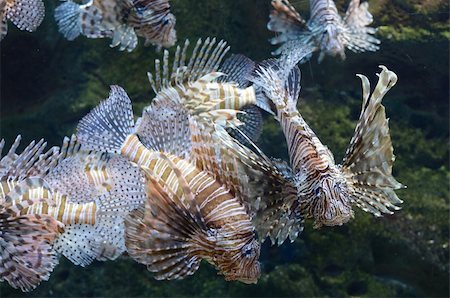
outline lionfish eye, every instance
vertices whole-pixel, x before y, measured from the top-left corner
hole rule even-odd
[[[249,256],[253,255],[253,249],[251,248],[247,248],[243,253],[243,254],[245,257],[249,257]]]
[[[169,24],[170,20],[168,18],[164,18],[163,22],[163,26],[167,26],[165,25]]]
[[[316,196],[320,196],[322,191],[321,187],[317,187],[314,191],[314,192]]]

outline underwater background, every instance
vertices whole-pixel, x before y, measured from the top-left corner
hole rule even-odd
[[[397,192],[404,202],[401,210],[394,215],[378,219],[357,209],[354,220],[343,226],[315,230],[309,221],[300,237],[293,243],[285,243],[280,247],[270,247],[270,240],[264,243],[261,256],[262,275],[257,285],[247,285],[236,282],[226,282],[205,261],[196,274],[182,281],[155,281],[145,267],[124,256],[113,262],[96,262],[85,268],[75,266],[62,257],[49,280],[30,293],[15,290],[6,283],[0,283],[0,297],[86,297],[241,296],[258,297],[265,296],[396,297],[449,296],[449,77],[449,2],[441,0],[370,0],[370,10],[374,17],[374,27],[380,27],[377,36],[382,42],[379,52],[356,54],[347,51],[347,61],[327,57],[321,64],[317,64],[317,55],[300,67],[302,74],[299,110],[323,143],[329,146],[337,161],[341,160],[352,135],[361,106],[361,88],[357,73],[364,74],[375,83],[379,65],[385,65],[399,76],[399,81],[383,100],[389,119],[395,155],[394,176],[409,188]],[[117,84],[125,88],[133,102],[135,114],[140,115],[143,107],[149,104],[154,95],[148,82],[146,72],[154,69],[154,60],[162,56],[152,47],[144,47],[142,40],[132,54],[109,48],[110,40],[79,38],[69,43],[58,31],[52,14],[58,1],[45,1],[47,16],[35,33],[25,33],[12,26],[1,44],[0,134],[7,142],[7,149],[17,134],[23,135],[22,145],[34,139],[44,138],[52,145],[60,145],[64,136],[74,133],[78,121],[92,108],[108,95],[109,85]],[[188,38],[193,41],[200,37],[215,36],[228,42],[232,53],[242,53],[255,60],[267,59],[274,48],[267,41],[273,35],[266,28],[271,5],[269,0],[172,0],[172,11],[177,18],[178,45]],[[288,158],[284,137],[278,124],[266,114],[264,129],[259,145],[268,156]],[[304,17],[308,16],[308,1],[291,1]],[[337,0],[338,11],[345,11],[349,1]]]

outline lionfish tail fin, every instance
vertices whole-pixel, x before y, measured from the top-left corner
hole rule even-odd
[[[288,0],[275,0],[271,2],[274,9],[270,14],[270,19],[267,25],[267,28],[272,31],[279,34],[279,35],[271,39],[270,42],[275,45],[283,43],[291,39],[298,37],[299,34],[307,29],[305,20],[303,19],[294,7],[290,4]],[[279,54],[276,50],[275,54]]]
[[[370,96],[370,84],[366,76],[358,75],[362,80],[363,98],[362,110],[353,136],[343,161],[342,170],[345,176],[350,189],[350,194],[356,205],[365,211],[372,213],[377,216],[381,216],[383,213],[392,214],[392,210],[396,210],[400,209],[397,205],[402,203],[393,190],[405,187],[392,176],[392,169],[395,158],[384,107],[381,102],[386,93],[394,86],[397,80],[396,74],[383,66],[379,66],[382,70],[379,75],[379,82]]]
[[[151,44],[168,48],[174,45],[177,40],[175,27],[176,23],[176,18],[170,11],[170,5],[169,0],[158,0],[154,1],[142,0],[137,0],[133,1],[133,8],[129,17],[128,18],[128,22],[136,31],[136,33],[146,39],[145,44]]]
[[[120,150],[127,137],[134,132],[134,122],[131,101],[124,89],[118,86],[111,86],[111,90],[108,99],[104,100],[79,122],[77,129],[77,136],[82,145],[89,149],[100,151],[105,151],[111,153],[116,153],[120,154]]]
[[[198,207],[193,196],[186,193],[188,186],[179,172],[179,181],[182,186],[186,200],[182,200],[178,195],[168,189],[168,185],[154,179],[151,175],[147,175],[148,182],[147,187],[148,200],[145,207],[136,210],[127,216],[125,223],[126,229],[126,244],[128,252],[137,262],[147,265],[148,270],[154,273],[156,279],[161,280],[180,279],[192,274],[198,269],[201,259],[201,247],[208,243],[205,224]]]
[[[14,288],[19,288],[25,292],[31,291],[39,285],[41,281],[48,279],[53,269],[58,263],[58,257],[56,252],[53,248],[53,242],[63,231],[62,225],[52,217],[48,216],[30,215],[26,215],[15,217],[11,217],[0,209],[0,229],[2,236],[0,239],[0,281],[7,281]]]
[[[188,81],[191,82],[195,81],[207,74],[217,71],[218,68],[225,55],[230,50],[225,41],[216,42],[216,38],[208,38],[203,41],[199,38],[188,62],[186,58],[189,46],[189,40],[186,40],[182,48],[177,46],[172,64],[171,71],[169,64],[169,53],[166,49],[164,52],[162,67],[160,60],[155,60],[155,73],[148,72],[148,78],[153,89],[156,94],[167,88],[175,86]]]
[[[45,9],[44,4],[42,0],[17,0],[13,1],[6,1],[6,18],[10,20],[14,24],[21,30],[25,30],[31,32],[35,31],[43,21],[45,14]]]
[[[343,35],[347,48],[355,52],[376,51],[379,49],[380,40],[372,36],[376,33],[376,29],[368,26],[373,22],[373,18],[368,9],[369,4],[366,2],[360,3],[360,0],[352,0],[350,3],[345,15],[344,22],[347,30],[345,30]]]

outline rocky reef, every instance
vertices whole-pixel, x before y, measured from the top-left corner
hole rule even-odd
[[[124,256],[114,262],[96,263],[86,268],[76,267],[62,258],[50,280],[41,284],[35,291],[25,294],[11,288],[5,283],[0,284],[1,297],[28,296],[47,297],[101,297],[230,296],[382,296],[386,297],[447,296],[449,291],[449,104],[448,100],[449,64],[449,2],[440,0],[383,0],[369,1],[381,43],[381,50],[375,53],[353,54],[348,52],[346,61],[342,62],[327,58],[319,65],[316,57],[302,67],[302,88],[299,110],[323,142],[329,146],[337,161],[341,160],[352,135],[361,106],[361,88],[356,73],[366,74],[372,82],[380,64],[386,65],[398,74],[399,81],[383,101],[388,115],[396,157],[394,172],[396,179],[409,187],[397,193],[404,202],[402,210],[393,215],[378,219],[362,212],[356,212],[355,220],[345,226],[314,230],[310,223],[296,242],[273,248],[265,242],[262,253],[263,275],[256,286],[227,282],[216,276],[212,268],[204,266],[193,276],[185,280],[167,282],[155,281],[147,269]],[[124,86],[133,101],[136,114],[154,97],[145,73],[154,67],[154,59],[162,56],[153,48],[140,45],[133,53],[127,53],[109,48],[109,40],[79,38],[72,42],[65,40],[58,32],[52,15],[56,2],[46,1],[47,17],[36,33],[21,32],[12,26],[1,46],[1,77],[0,134],[10,144],[19,132],[24,138],[24,142],[43,137],[53,145],[59,144],[63,136],[72,134],[79,119],[108,94],[108,85],[113,84]],[[199,37],[216,36],[228,41],[233,53],[243,53],[256,60],[268,58],[272,49],[268,42],[271,33],[265,28],[270,10],[270,1],[250,0],[233,1],[205,0],[192,1],[172,0],[172,8],[176,16],[179,44],[188,38],[194,41]],[[259,144],[268,156],[286,158],[283,136],[275,121],[267,114],[264,132]],[[308,1],[292,1],[305,18],[308,14]],[[336,5],[343,12],[349,1],[338,0]]]

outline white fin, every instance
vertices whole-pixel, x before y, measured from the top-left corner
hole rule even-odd
[[[82,144],[89,149],[100,151],[104,151],[112,153],[120,153],[121,146],[127,137],[134,132],[134,122],[131,101],[123,88],[116,86],[111,86],[109,98],[103,101],[79,122],[77,129],[77,136]]]
[[[384,107],[381,103],[384,96],[395,84],[397,80],[396,74],[383,66],[380,66],[382,70],[379,76],[379,82],[370,96],[370,84],[368,80],[365,76],[359,75],[362,81],[363,93],[363,101],[361,115],[356,127],[354,135],[346,152],[342,166],[342,170],[347,180],[352,198],[357,206],[361,208],[365,211],[370,212],[377,216],[381,216],[384,213],[392,214],[392,210],[399,210],[398,204],[402,203],[395,193],[394,190],[404,187],[401,183],[397,182],[392,175],[392,168],[395,158],[393,154],[393,149]]]

